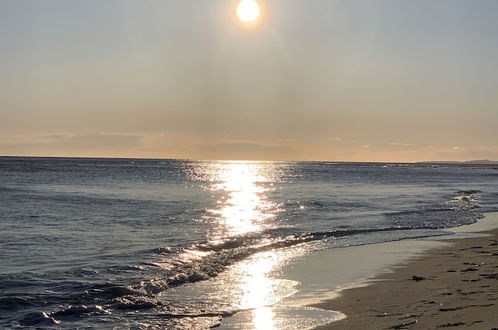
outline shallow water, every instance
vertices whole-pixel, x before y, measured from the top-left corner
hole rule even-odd
[[[282,275],[282,267],[315,251],[409,238],[449,234],[439,229],[474,223],[485,212],[497,210],[498,170],[484,166],[436,166],[400,164],[261,162],[230,162],[163,160],[0,158],[0,323],[0,327],[41,326],[55,324],[69,328],[90,326],[102,328],[129,327],[203,328],[231,322],[227,317],[241,311],[261,310],[258,315],[274,316],[274,329],[285,328],[285,322],[300,322],[303,328],[315,325],[318,320],[334,317],[330,313],[306,309],[271,309],[277,302],[299,291],[299,283]],[[257,321],[249,316],[241,328],[257,328]]]

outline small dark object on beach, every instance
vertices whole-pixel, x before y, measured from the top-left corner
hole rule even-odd
[[[424,280],[427,278],[421,276],[413,275],[409,278],[411,279],[409,280],[418,281],[416,282]]]
[[[456,323],[448,323],[437,326],[437,328],[444,328],[451,327],[455,327],[467,324],[463,322],[458,322]]]
[[[478,269],[473,267],[468,267],[470,268],[467,268],[463,270],[460,271],[462,272],[471,272],[478,271]]]

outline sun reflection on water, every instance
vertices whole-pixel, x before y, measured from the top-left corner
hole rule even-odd
[[[210,174],[210,190],[224,193],[218,202],[218,208],[209,210],[210,214],[215,216],[215,228],[211,237],[211,241],[221,241],[227,237],[239,236],[249,233],[261,231],[272,226],[271,220],[275,218],[275,214],[278,210],[278,205],[268,199],[268,193],[274,189],[272,185],[270,175],[274,175],[271,164],[263,164],[248,162],[232,162],[218,164]],[[240,295],[239,308],[245,310],[252,309],[252,320],[254,329],[274,330],[274,315],[271,306],[280,300],[282,294],[281,281],[273,279],[268,275],[279,265],[279,255],[274,251],[268,251],[256,255],[236,266],[241,276],[241,281],[239,285]]]
[[[280,211],[281,205],[271,200],[270,193],[275,190],[274,182],[279,182],[279,166],[273,163],[245,162],[218,162],[214,163],[203,163],[196,167],[195,179],[203,182],[205,189],[211,193],[213,197],[217,199],[216,205],[208,210],[202,220],[213,226],[208,235],[208,242],[215,245],[233,241],[243,237],[241,249],[249,245],[263,247],[272,243],[273,238],[265,233],[266,230],[277,228],[277,215]],[[296,282],[276,278],[275,271],[287,260],[298,253],[298,246],[291,249],[270,249],[262,248],[260,252],[252,255],[231,266],[223,278],[222,290],[216,294],[228,297],[233,303],[234,308],[247,311],[247,323],[244,328],[267,330],[281,329],[278,324],[273,306],[282,299],[296,292]]]
[[[207,170],[209,184],[208,189],[213,192],[221,193],[216,207],[208,210],[206,219],[214,225],[209,238],[211,243],[222,242],[227,238],[260,231],[273,227],[271,221],[279,210],[279,206],[268,198],[268,193],[274,190],[271,176],[274,164],[267,164],[247,162],[230,162],[228,163],[217,163]]]

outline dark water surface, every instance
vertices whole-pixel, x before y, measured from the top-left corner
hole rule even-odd
[[[445,234],[441,229],[476,222],[485,212],[498,210],[498,170],[490,166],[356,163],[284,162],[236,162],[155,160],[25,158],[0,158],[0,328],[34,326],[114,328],[204,328],[220,324],[221,320],[239,311],[272,305],[297,291],[297,283],[277,276],[279,267],[311,251],[410,238]]]

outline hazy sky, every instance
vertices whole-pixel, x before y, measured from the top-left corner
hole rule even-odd
[[[261,24],[251,29],[241,26],[234,16],[235,0],[0,0],[0,155],[21,155],[241,159],[392,161],[498,159],[498,0],[262,0],[265,16]]]

